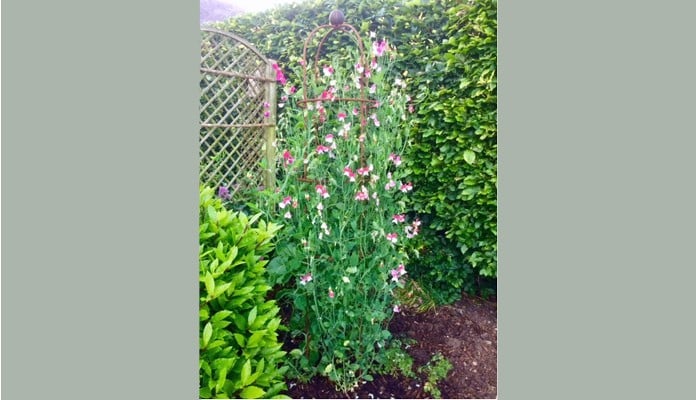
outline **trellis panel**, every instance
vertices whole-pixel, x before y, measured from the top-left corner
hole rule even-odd
[[[266,58],[248,42],[234,34],[203,27],[202,33],[200,70],[201,77],[199,157],[200,161],[199,179],[201,184],[216,187],[223,186],[228,188],[232,196],[242,188],[264,185],[268,187],[274,186],[274,152],[276,105],[275,73],[272,67],[273,61]],[[267,160],[265,169],[260,165],[263,159]]]

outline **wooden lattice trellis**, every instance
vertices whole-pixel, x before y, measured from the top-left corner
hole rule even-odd
[[[267,59],[247,41],[233,34],[203,27],[201,44],[200,148],[200,164],[199,179],[201,184],[215,187],[226,186],[232,195],[243,187],[264,185],[273,188],[275,157],[273,143],[275,139],[276,99],[276,77],[272,60]],[[265,159],[265,169],[260,162]]]

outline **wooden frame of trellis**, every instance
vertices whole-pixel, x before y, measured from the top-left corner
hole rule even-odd
[[[276,122],[276,76],[273,67],[274,61],[266,58],[248,42],[235,34],[202,27],[201,58],[201,88],[199,153],[200,163],[199,180],[201,184],[216,188],[222,186],[227,187],[232,196],[242,188],[263,185],[271,188],[275,186],[275,153],[274,149]]]

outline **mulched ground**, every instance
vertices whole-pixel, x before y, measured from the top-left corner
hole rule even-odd
[[[413,368],[416,372],[418,367],[424,365],[439,351],[454,366],[446,378],[437,384],[442,398],[457,399],[491,399],[497,397],[497,306],[495,299],[489,301],[476,297],[464,295],[463,299],[451,305],[439,307],[433,311],[422,313],[406,310],[394,317],[389,327],[394,337],[410,343],[406,351],[414,358]],[[432,398],[432,396],[424,391],[425,375],[420,375],[414,380],[388,376],[375,376],[374,381],[364,384],[354,392],[346,395],[336,391],[326,379],[316,378],[306,384],[290,382],[286,394],[295,399],[332,399],[336,398],[385,399],[409,399]]]

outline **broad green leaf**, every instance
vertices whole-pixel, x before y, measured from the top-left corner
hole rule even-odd
[[[209,321],[205,326],[203,332],[203,347],[205,348],[210,340],[212,336],[213,330],[212,324]]]
[[[238,333],[234,333],[233,336],[238,345],[242,348],[244,348],[246,343],[246,340],[244,336]]]
[[[302,351],[299,349],[293,349],[289,354],[293,357],[298,358],[302,356]]]
[[[251,372],[251,360],[247,360],[242,367],[241,374],[241,378],[242,386],[248,386],[248,382],[247,382],[250,376]]]
[[[266,334],[267,330],[264,329],[256,332],[252,334],[252,336],[248,339],[246,348],[247,347],[256,347],[261,340]]]
[[[248,316],[247,324],[250,326],[252,325],[255,320],[257,316],[257,307],[255,306],[250,312]]]
[[[215,388],[216,392],[220,392],[222,389],[224,384],[225,384],[227,376],[227,370],[226,368],[222,368],[219,372],[219,374],[217,382]]]
[[[242,398],[249,399],[253,399],[260,398],[265,394],[264,390],[256,386],[248,386],[240,393],[240,397]]]
[[[228,310],[222,310],[215,313],[216,314],[212,317],[212,321],[215,322],[223,320],[229,316],[233,314],[233,312]]]
[[[231,285],[233,283],[226,283],[216,288],[214,293],[213,298],[216,298],[223,294]]]
[[[209,298],[212,298],[213,295],[215,290],[215,282],[213,276],[208,272],[207,271],[204,280],[205,285]]]
[[[476,156],[474,152],[470,150],[466,149],[463,153],[464,160],[470,165],[474,163]]]
[[[207,208],[207,212],[208,218],[212,221],[216,221],[217,219],[217,213],[213,207],[212,206],[208,206]]]

